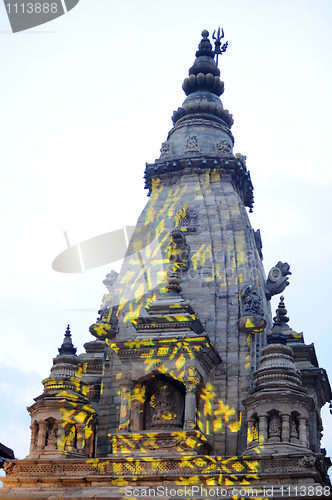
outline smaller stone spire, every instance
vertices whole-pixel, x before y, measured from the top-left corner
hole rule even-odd
[[[289,321],[289,317],[286,316],[287,312],[287,311],[286,307],[285,309],[284,296],[282,296],[281,295],[279,304],[277,309],[276,310],[276,315],[273,319],[274,321],[274,325],[278,325],[282,326],[286,325]]]
[[[276,315],[273,319],[274,322],[271,334],[267,336],[267,345],[274,344],[280,344],[287,345],[287,338],[284,334],[284,329],[288,327],[287,322],[288,324],[289,318],[285,315],[287,314],[287,310],[284,303],[284,296],[281,295],[279,304],[276,310]]]
[[[67,325],[67,327],[64,338],[63,342],[60,348],[58,348],[59,354],[60,355],[76,355],[76,353],[77,349],[73,346],[71,338],[70,325]]]

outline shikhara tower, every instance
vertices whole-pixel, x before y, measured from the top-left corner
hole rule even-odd
[[[48,496],[73,496],[79,498],[97,496],[122,497],[125,487],[138,486],[142,487],[192,485],[251,488],[274,486],[274,497],[282,496],[281,485],[291,485],[288,498],[297,497],[294,488],[304,486],[303,497],[318,498],[328,493],[330,484],[327,474],[330,461],[320,447],[322,424],[319,409],[332,398],[326,370],[319,368],[313,344],[306,345],[302,336],[289,327],[283,296],[273,321],[270,308],[270,296],[282,293],[288,284],[289,265],[279,261],[265,278],[260,232],[251,227],[246,208],[253,208],[253,188],[245,156],[233,153],[232,116],[223,106],[219,97],[225,89],[214,57],[226,49],[227,43],[220,50],[219,36],[214,51],[207,31],[203,31],[195,61],[183,83],[186,99],[173,115],[173,126],[161,148],[160,158],[146,166],[144,177],[150,198],[137,223],[120,274],[111,271],[104,282],[108,289],[96,322],[89,328],[95,339],[85,344],[85,353],[77,356],[68,329],[49,377],[43,381],[44,392],[30,408],[32,437],[30,455],[24,460],[7,461],[2,497],[38,498],[45,491]],[[261,496],[256,490],[250,496]]]

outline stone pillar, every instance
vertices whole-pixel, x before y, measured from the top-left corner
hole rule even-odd
[[[131,406],[132,404],[131,415],[131,431],[138,431],[143,429],[143,423],[142,419],[143,415],[143,406],[145,399],[145,395],[142,391],[142,384],[136,384],[132,391]]]
[[[261,442],[263,443],[266,443],[268,436],[268,424],[267,415],[265,414],[260,414],[262,415],[258,415],[259,421],[259,439],[261,445]]]
[[[36,447],[36,441],[38,430],[38,425],[35,421],[34,423],[32,423],[30,427],[31,431],[31,435],[30,450],[30,454],[33,452]]]
[[[190,429],[194,429],[196,424],[195,422],[196,418],[196,394],[197,380],[187,380],[186,383],[185,407],[184,429],[188,430]]]
[[[133,381],[126,379],[120,381],[120,389],[121,399],[120,416],[119,431],[125,432],[129,432],[130,423],[131,401],[131,390],[133,386]]]
[[[83,453],[84,449],[84,424],[80,423],[78,423],[77,426],[77,442],[76,447],[78,451],[78,452]]]
[[[299,439],[301,446],[307,447],[307,436],[306,423],[306,419],[302,417],[299,417]]]
[[[281,438],[282,442],[290,442],[290,415],[288,414],[281,414],[282,422],[282,434]]]
[[[247,446],[249,447],[254,440],[254,426],[255,420],[252,418],[248,418],[247,423],[248,427],[247,428]]]
[[[44,420],[42,420],[38,422],[39,428],[38,436],[37,447],[38,450],[42,450],[45,448],[46,440],[47,422]]]
[[[64,453],[65,447],[65,430],[63,426],[63,422],[62,420],[58,420],[57,423],[57,449],[62,453]]]

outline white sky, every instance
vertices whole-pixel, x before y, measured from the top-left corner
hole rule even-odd
[[[4,5],[0,4],[0,90],[1,245],[0,386],[2,410],[0,414],[0,442],[14,449],[16,456],[23,459],[29,451],[30,421],[25,408],[42,392],[41,379],[47,377],[68,322],[79,353],[83,351],[83,343],[92,340],[87,327],[94,322],[105,288],[101,281],[114,265],[107,266],[77,276],[57,273],[51,269],[52,260],[67,247],[62,231],[67,231],[71,244],[135,223],[147,200],[143,179],[144,164],[155,160],[172,124],[170,117],[185,98],[181,85],[193,61],[202,30],[223,26],[229,46],[219,63],[225,87],[221,100],[234,116],[235,151],[246,155],[255,190],[255,208],[250,217],[254,228],[261,228],[266,273],[278,260],[289,261],[292,271],[291,284],[284,293],[292,328],[304,332],[306,344],[314,341],[319,362],[332,375],[330,358],[332,346],[329,319],[331,307],[331,194],[332,176],[330,148],[332,105],[331,93],[332,83],[332,4],[329,0],[210,0],[205,6],[198,0],[141,1],[81,0],[72,11],[52,22],[26,32],[12,34]],[[332,418],[326,406],[324,413],[325,428],[323,444],[332,455]],[[97,312],[74,312],[67,309],[93,309]],[[277,297],[272,300],[273,311],[277,306]]]

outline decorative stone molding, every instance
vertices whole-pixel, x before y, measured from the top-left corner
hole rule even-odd
[[[194,453],[198,455],[209,455],[213,449],[205,437],[200,431],[194,430],[189,430],[185,432],[177,433],[164,431],[143,433],[134,433],[116,434],[111,436],[112,442],[112,454],[125,456],[132,455],[155,455],[160,456],[175,455],[180,455]]]

